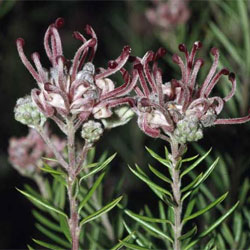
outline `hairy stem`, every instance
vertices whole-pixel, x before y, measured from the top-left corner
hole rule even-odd
[[[76,199],[73,194],[73,183],[71,178],[69,176],[68,183],[68,195],[70,207],[70,213],[69,226],[71,234],[72,240],[72,250],[78,250],[79,248],[79,236],[80,232],[79,225],[79,218],[77,210],[77,203]]]
[[[175,204],[174,207],[174,223],[173,227],[174,233],[174,250],[180,250],[181,248],[181,242],[179,239],[181,235],[182,231],[182,224],[181,217],[182,211],[181,190],[181,186],[180,171],[178,168],[178,161],[181,155],[180,149],[178,149],[178,144],[173,140],[171,144],[172,158],[172,178],[173,182],[172,185],[171,185]]]

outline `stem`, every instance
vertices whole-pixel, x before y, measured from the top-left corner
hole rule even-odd
[[[68,169],[68,164],[64,159],[61,154],[57,151],[55,146],[54,145],[51,141],[49,137],[42,127],[36,127],[36,129],[39,133],[47,145],[54,154],[57,160],[60,164],[60,165],[66,169]]]
[[[171,143],[172,159],[172,178],[173,182],[171,186],[175,203],[174,208],[174,223],[173,227],[174,233],[174,250],[181,250],[181,242],[179,239],[180,235],[181,237],[182,229],[182,224],[181,217],[182,211],[181,190],[181,186],[180,171],[178,168],[178,161],[181,155],[180,151],[184,151],[179,149],[178,148],[178,143],[174,140],[173,139]]]
[[[79,225],[79,218],[77,210],[77,203],[76,199],[73,194],[73,183],[74,183],[71,178],[72,177],[69,177],[68,182],[68,194],[70,206],[70,213],[69,226],[71,234],[72,240],[72,250],[78,250],[79,248],[79,236],[80,232]]]

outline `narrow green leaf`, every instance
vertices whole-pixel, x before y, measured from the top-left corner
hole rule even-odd
[[[213,32],[223,45],[228,51],[235,61],[240,65],[242,64],[242,60],[240,55],[238,53],[236,48],[227,38],[223,33],[215,24],[211,22],[209,25],[211,29]]]
[[[66,217],[67,218],[68,218],[66,214],[62,211],[56,208],[55,208],[46,202],[39,199],[26,192],[21,190],[17,188],[16,188],[18,191],[28,198],[40,205],[48,209],[49,210],[53,211]]]
[[[234,216],[233,231],[234,231],[235,239],[234,238],[235,242],[239,242],[241,237],[243,227],[243,223],[241,214],[240,214],[236,212]]]
[[[222,225],[222,229],[221,231],[225,239],[229,245],[234,245],[234,239],[232,234],[230,230],[226,224],[224,222]]]
[[[146,150],[150,153],[150,155],[158,161],[165,166],[166,166],[171,169],[171,162],[168,160],[161,157],[153,151],[147,147],[146,146]]]
[[[89,164],[85,166],[83,167],[85,168],[91,168],[95,167],[100,163],[96,162],[94,163]]]
[[[159,186],[150,180],[150,179],[135,171],[133,168],[129,167],[132,172],[140,179],[146,183],[148,185],[154,189],[155,189],[160,192],[167,195],[171,198],[172,198],[172,196],[170,192]]]
[[[211,225],[204,231],[200,234],[198,235],[197,239],[188,244],[189,245],[185,247],[184,250],[188,250],[189,249],[193,246],[202,238],[206,236],[210,233],[218,226],[229,216],[231,215],[229,214],[233,214],[232,213],[237,207],[239,203],[239,200],[235,205],[222,216],[216,221]]]
[[[36,250],[34,248],[29,245],[27,245],[28,249],[29,250]]]
[[[131,234],[130,234],[120,241],[120,242],[110,249],[111,250],[118,250],[122,247],[124,246],[122,242],[124,242],[128,241],[131,237],[133,233]]]
[[[100,184],[102,180],[105,175],[105,173],[102,173],[97,179],[94,184],[93,184],[91,188],[84,198],[80,203],[78,210],[78,214],[79,212],[80,214],[81,210],[88,201],[92,196],[93,194]]]
[[[162,219],[166,219],[166,215],[164,207],[162,202],[160,200],[159,203],[159,210],[160,218]],[[167,229],[167,227],[165,223],[163,223],[162,226],[163,232],[166,233]]]
[[[86,235],[88,239],[91,244],[89,248],[90,249],[104,249],[104,248],[99,242],[98,244],[98,240],[97,242],[98,238],[91,237],[93,236],[88,233]],[[94,228],[95,230],[95,234],[97,232],[99,232],[99,230],[96,230],[96,228]],[[93,232],[90,233],[93,234]]]
[[[149,164],[149,169],[158,177],[162,180],[170,184],[172,183],[171,179],[170,179],[160,172],[153,167]]]
[[[192,157],[186,158],[181,160],[182,163],[191,161],[197,158],[199,155],[198,154]]]
[[[206,153],[195,161],[192,165],[187,168],[181,173],[180,178],[181,178],[192,170],[202,162],[207,156],[210,152],[211,152],[212,148],[210,148],[207,153]]]
[[[32,210],[32,213],[35,218],[42,224],[53,230],[58,232],[62,232],[61,228],[58,225],[51,221],[51,218],[50,220],[48,219],[40,213],[38,211],[34,210]]]
[[[124,219],[123,224],[124,226],[127,231],[136,242],[139,246],[144,246],[144,245],[139,238],[135,236],[135,232],[132,232],[132,231],[126,223]]]
[[[41,246],[45,247],[49,249],[54,250],[62,249],[62,247],[57,246],[53,244],[54,245],[51,244],[40,240],[32,239],[34,242]]]
[[[168,160],[169,160],[169,152],[166,146],[164,146],[165,152],[165,159]]]
[[[148,223],[136,216],[131,211],[127,210],[123,211],[129,216],[141,224],[160,236],[170,241],[170,242],[174,242],[173,241],[169,236],[165,234],[161,231],[152,225]]]
[[[129,213],[135,217],[136,217],[141,220],[148,222],[159,223],[165,223],[172,224],[171,221],[167,220],[168,219],[164,219],[149,217],[137,214],[129,210],[126,210],[130,212]]]
[[[247,195],[247,194],[250,189],[249,179],[247,178],[245,178],[241,188],[240,191],[239,198],[240,202],[240,206],[244,206],[243,205],[246,199]]]
[[[222,236],[220,236],[222,235],[218,233],[217,236],[217,244],[215,245],[217,245],[219,249],[226,249],[226,246]]]
[[[82,183],[80,182],[92,175],[102,170],[103,169],[115,158],[116,154],[117,153],[115,153],[106,160],[99,166],[93,170],[88,173],[84,175],[80,178],[79,185]]]
[[[43,167],[40,167],[40,168],[42,171],[56,175],[60,175],[64,176],[66,175],[63,171],[59,170],[57,170],[51,167],[47,164],[43,162]]]
[[[197,227],[196,224],[193,228],[186,233],[184,234],[180,237],[179,236],[179,240],[184,240],[191,237],[195,234],[196,234],[197,230]]]
[[[207,170],[203,175],[193,187],[194,189],[198,187],[201,183],[205,181],[212,172],[215,167],[217,164],[219,160],[219,158],[217,158],[214,162]]]
[[[66,241],[62,239],[57,235],[53,232],[53,233],[41,225],[39,224],[35,224],[36,228],[45,235],[49,238],[54,242],[63,246],[63,247],[70,248],[71,246],[71,244],[70,244]]]
[[[68,223],[68,220],[63,216],[59,214],[59,218],[61,229],[65,236],[67,240],[71,243],[72,243],[72,240],[70,231]]]
[[[133,244],[123,241],[120,240],[121,243],[126,247],[130,249],[143,250],[150,250],[150,249],[143,247]]]
[[[189,216],[192,212],[195,204],[197,200],[198,199],[194,198],[188,203],[184,216],[184,218]]]
[[[200,173],[193,181],[183,188],[181,190],[182,193],[186,191],[191,190],[198,181],[202,178],[203,174],[204,173]]]
[[[122,196],[119,197],[105,206],[99,210],[83,219],[80,223],[80,227],[88,222],[89,222],[99,217],[103,214],[108,212],[109,211],[119,203],[122,198]]]
[[[184,222],[188,221],[189,220],[193,219],[205,213],[209,210],[214,207],[218,204],[222,202],[226,197],[228,194],[228,192],[224,194],[217,199],[213,202],[211,203],[206,207],[196,212],[189,216],[184,218],[183,221]]]

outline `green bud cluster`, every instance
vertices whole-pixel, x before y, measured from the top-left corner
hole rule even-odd
[[[81,134],[82,138],[86,140],[87,142],[92,144],[93,143],[99,140],[104,131],[103,130],[102,126],[100,122],[96,122],[92,120],[89,121],[83,124]]]
[[[175,130],[174,131],[174,136],[177,141],[182,144],[184,144],[187,142],[197,141],[203,137],[203,132],[201,126],[197,117],[193,115],[191,116],[187,116],[183,119],[177,122],[177,125]]]
[[[15,118],[15,119],[23,124],[33,127],[38,125],[43,126],[46,121],[46,117],[40,112],[36,105],[33,101],[31,97],[32,96],[26,96],[22,98],[20,98],[18,99],[14,110]]]

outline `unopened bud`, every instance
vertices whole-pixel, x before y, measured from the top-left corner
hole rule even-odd
[[[46,117],[40,112],[36,105],[32,100],[31,96],[26,96],[26,97],[18,99],[14,110],[15,115],[15,119],[23,124],[27,125],[30,127],[38,126],[43,126],[46,121]]]
[[[92,120],[89,121],[83,124],[81,134],[82,138],[86,140],[87,142],[92,144],[93,143],[99,140],[104,131],[103,130],[102,126],[100,122],[96,122]]]

